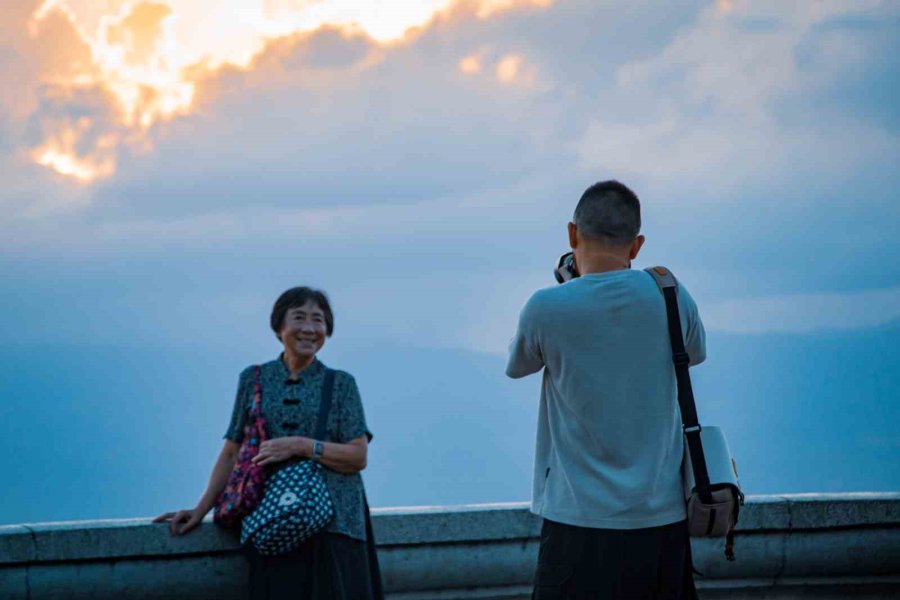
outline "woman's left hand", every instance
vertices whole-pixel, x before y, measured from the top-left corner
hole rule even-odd
[[[304,456],[304,451],[307,445],[311,445],[311,441],[307,438],[296,436],[289,436],[268,440],[261,443],[259,452],[251,461],[258,465],[263,466],[280,462],[293,458]]]

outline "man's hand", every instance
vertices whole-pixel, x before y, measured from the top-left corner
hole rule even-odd
[[[175,536],[187,533],[198,526],[202,521],[207,511],[203,511],[197,508],[190,510],[182,510],[175,512],[168,512],[153,519],[153,523],[162,523],[170,520],[169,528],[171,535]]]
[[[252,460],[253,463],[262,466],[278,463],[291,458],[302,457],[308,457],[311,453],[312,439],[298,436],[288,436],[265,441],[260,446],[259,453]]]

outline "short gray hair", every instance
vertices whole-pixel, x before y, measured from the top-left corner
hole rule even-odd
[[[622,183],[614,180],[595,183],[586,190],[579,201],[574,214],[574,223],[583,236],[592,240],[603,241],[617,245],[631,243],[639,234],[641,225],[640,202],[635,193]]]

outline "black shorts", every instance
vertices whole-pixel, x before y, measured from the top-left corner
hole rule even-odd
[[[686,521],[658,527],[626,530],[587,528],[563,524],[545,519],[542,526],[540,549],[532,600],[652,600],[693,600],[697,598],[692,571],[689,536]]]

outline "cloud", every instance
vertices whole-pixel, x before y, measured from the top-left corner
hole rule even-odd
[[[106,87],[60,88],[42,80],[41,70],[29,66],[22,88],[32,100],[12,118],[0,119],[5,147],[0,246],[9,260],[168,260],[179,270],[185,257],[229,271],[253,271],[249,257],[279,265],[285,255],[327,259],[334,271],[357,273],[363,256],[366,272],[358,281],[329,280],[333,286],[390,309],[391,297],[369,300],[365,290],[386,280],[410,298],[398,312],[419,310],[404,331],[440,327],[442,343],[504,349],[509,321],[533,286],[550,283],[548,266],[565,247],[564,226],[581,191],[592,182],[614,176],[632,185],[642,197],[648,242],[640,260],[669,265],[684,278],[702,306],[746,298],[897,286],[900,264],[884,258],[900,250],[892,225],[899,217],[895,104],[853,101],[894,80],[897,61],[884,56],[897,31],[888,6],[814,4],[608,3],[577,0],[545,6],[525,4],[481,18],[476,4],[457,3],[399,39],[383,42],[359,28],[332,26],[277,36],[243,66],[200,67],[186,75],[193,87],[190,112],[143,129],[122,125],[121,104]],[[115,174],[82,187],[37,166],[27,152],[56,135],[66,154],[102,158],[115,134]],[[463,298],[490,290],[491,300],[463,326],[430,325],[425,305],[456,313],[461,310],[446,277],[453,276]],[[21,44],[0,54],[12,69],[38,63],[26,33]],[[140,31],[176,33],[180,22],[155,8]],[[137,5],[118,4],[111,19],[95,14],[94,27],[123,27]],[[85,39],[66,17],[47,12],[42,27],[54,22],[73,43]],[[124,40],[141,37],[133,27],[119,46],[164,55],[166,48]],[[295,10],[291,2],[275,2],[270,11]],[[65,139],[66,126],[82,129]]]
[[[38,68],[26,86],[34,101],[24,110],[29,132],[16,141],[17,151],[77,181],[93,184],[86,194],[73,188],[42,200],[41,215],[56,201],[61,209],[73,207],[72,195],[104,208],[126,202],[141,210],[167,210],[166,199],[173,198],[181,209],[211,210],[203,198],[214,195],[228,202],[283,202],[285,185],[306,188],[323,203],[362,197],[358,189],[345,187],[338,174],[345,164],[359,165],[363,175],[392,181],[432,168],[446,172],[437,196],[475,189],[496,174],[509,180],[534,169],[534,163],[553,164],[568,114],[577,114],[578,93],[561,90],[552,68],[583,69],[558,50],[561,36],[569,43],[582,43],[561,33],[572,23],[596,13],[613,23],[631,18],[650,29],[668,16],[649,4],[618,10],[582,1],[560,8],[545,0],[436,2],[426,15],[387,2],[383,10],[354,16],[351,3],[271,2],[242,8],[247,26],[237,32],[228,11],[215,10],[204,2],[112,2],[105,11],[80,0],[60,0],[18,15],[24,28],[41,37],[40,47],[54,47],[57,38],[78,46],[62,75]],[[416,26],[400,38],[379,38],[376,15]],[[393,199],[419,200],[427,177],[415,178],[392,192]],[[484,61],[484,71],[474,78],[458,72],[458,58],[474,55]],[[256,171],[268,172],[262,188],[252,193],[241,183]],[[475,137],[494,162],[475,158],[469,146]],[[615,58],[615,43],[600,37],[597,42],[614,50],[601,53],[603,60]],[[209,176],[218,176],[227,193],[209,187]],[[384,202],[383,182],[374,182],[375,197]],[[558,90],[566,95],[571,106],[550,99]],[[174,174],[185,167],[184,155],[193,157],[191,172]],[[186,193],[199,198],[196,203],[175,198]],[[304,139],[300,156],[293,155],[297,139]],[[529,146],[542,151],[512,157]],[[223,138],[243,149],[238,152],[221,143]],[[25,215],[21,211],[7,210],[7,219]],[[188,184],[179,191],[170,188],[178,180]],[[309,178],[317,171],[316,186],[309,186]],[[330,190],[322,190],[321,180],[328,179]],[[20,56],[36,53],[29,45]],[[431,152],[441,155],[428,163]]]
[[[471,75],[481,73],[483,69],[483,59],[479,52],[467,56],[460,60],[459,65],[460,72],[464,74]]]
[[[165,40],[165,22],[173,13],[172,9],[166,4],[150,2],[142,2],[137,4],[126,14],[119,19],[108,23],[106,30],[106,44],[119,47],[121,51],[119,58],[125,65],[134,66],[140,68],[160,60],[159,47]]]
[[[538,78],[536,71],[533,66],[528,65],[526,58],[520,54],[512,53],[504,56],[497,62],[495,69],[497,80],[504,84],[530,87],[535,85]]]
[[[405,0],[384,0],[362,3],[351,0],[234,2],[234,6],[214,0],[154,0],[112,1],[102,10],[81,0],[45,0],[39,6],[28,4],[31,13],[14,12],[6,18],[18,20],[36,43],[26,43],[27,51],[38,64],[37,77],[28,83],[28,93],[42,95],[36,90],[51,86],[53,97],[84,95],[87,91],[109,99],[107,113],[63,122],[56,111],[47,118],[39,103],[30,113],[29,120],[43,123],[43,138],[28,150],[33,161],[84,185],[113,177],[120,158],[152,149],[152,126],[195,111],[194,100],[198,82],[226,69],[248,69],[256,56],[272,44],[327,27],[355,34],[377,45],[390,45],[446,14],[463,14],[482,19],[531,7],[545,8],[553,3],[549,0],[422,0],[413,4]],[[324,68],[355,60],[354,48],[338,43],[326,48],[310,48],[310,58],[323,57],[332,62],[307,62]],[[318,45],[329,43],[329,37],[318,37]]]
[[[499,12],[510,10],[521,4],[518,0],[483,0],[475,3],[477,16],[482,19],[488,18]],[[529,0],[528,4],[539,7],[548,7],[553,4],[553,0]]]
[[[466,21],[454,21],[403,44],[385,47],[362,35],[325,29],[284,40],[257,57],[251,69],[224,71],[198,85],[196,113],[161,125],[155,130],[153,155],[121,162],[121,176],[97,188],[98,206],[115,211],[127,201],[128,210],[159,216],[186,209],[202,212],[247,205],[296,207],[397,204],[409,204],[472,192],[488,184],[527,176],[537,164],[553,164],[540,138],[554,135],[550,124],[558,106],[542,104],[535,69],[512,44],[499,46],[492,54],[484,77],[473,78],[458,71],[458,57],[472,46],[454,39]],[[442,47],[442,52],[423,62],[423,53]],[[533,125],[534,113],[545,113],[545,124]]]
[[[498,82],[504,85],[532,88],[540,81],[535,65],[529,63],[527,58],[520,52],[511,52],[499,55],[496,50],[489,46],[485,46],[461,59],[458,64],[460,73],[472,77],[481,76],[492,77]],[[552,86],[544,85],[546,90]]]
[[[73,90],[70,95],[60,94],[59,82],[72,77],[91,61],[90,50],[81,38],[68,13],[58,10],[48,15],[39,29],[28,27],[29,17],[38,7],[38,2],[22,2],[6,5],[0,24],[0,64],[4,75],[4,85],[0,87],[0,175],[4,183],[0,196],[1,224],[14,218],[32,219],[47,216],[48,212],[66,211],[86,206],[92,198],[65,184],[37,164],[34,149],[42,142],[44,131],[64,124],[62,129],[54,129],[54,144],[75,146],[78,142],[66,128],[80,127],[81,133],[89,129],[83,118],[93,119],[95,111],[105,112],[104,100],[88,89]],[[84,143],[93,143],[95,139],[88,135]]]
[[[765,297],[741,299],[713,303],[702,308],[702,315],[705,324],[709,329],[733,333],[806,333],[830,330],[850,330],[877,327],[900,319],[900,287],[852,292],[776,295]]]
[[[539,10],[510,11],[479,20],[473,9],[461,4],[395,44],[381,45],[363,34],[329,28],[290,36],[272,44],[246,69],[226,69],[197,83],[196,113],[153,128],[153,155],[134,160],[122,159],[118,177],[97,187],[97,208],[109,216],[125,210],[160,217],[176,211],[210,212],[243,205],[287,207],[439,203],[450,197],[511,185],[520,179],[568,172],[575,157],[566,144],[578,120],[589,114],[581,87],[596,85],[590,77],[581,76],[585,65],[570,58],[586,50],[584,44],[597,45],[600,62],[612,60],[620,50],[613,39],[601,36],[596,40],[567,35],[573,27],[599,12],[595,2],[581,2]],[[601,6],[600,14],[616,26],[629,17],[647,27],[670,16],[649,5],[631,15]],[[461,73],[459,62],[467,57],[479,61],[481,73]]]
[[[615,86],[577,145],[583,165],[615,170],[653,182],[654,189],[664,189],[672,184],[703,185],[710,199],[738,191],[763,176],[802,181],[810,174],[840,174],[874,161],[884,165],[900,158],[900,138],[856,114],[846,112],[825,120],[799,118],[785,106],[801,111],[813,101],[822,113],[821,92],[882,55],[896,40],[898,7],[889,3],[797,2],[721,2],[703,9],[693,25],[679,33],[664,50],[652,57],[629,62],[617,68]],[[856,19],[892,22],[893,36],[879,45],[859,43],[868,33],[848,24]],[[813,61],[802,59],[812,46],[825,55]]]

